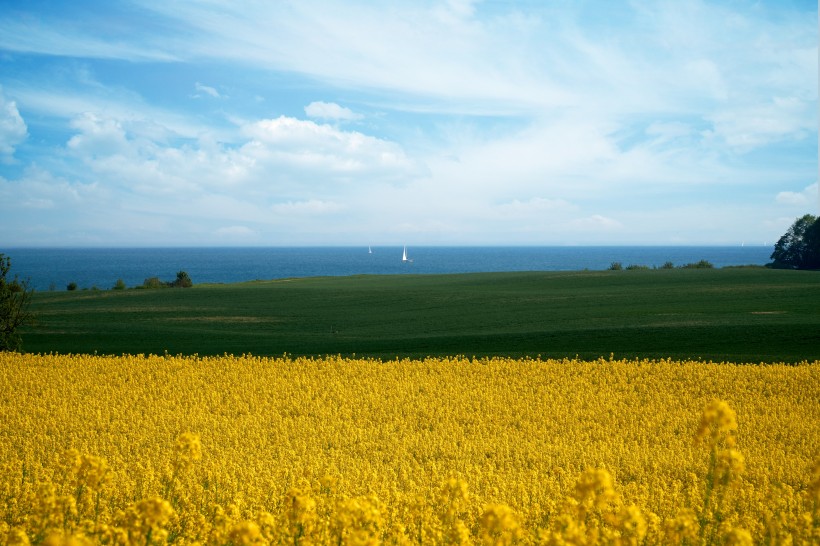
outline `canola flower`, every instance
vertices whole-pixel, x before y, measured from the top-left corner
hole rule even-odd
[[[505,544],[820,544],[820,361],[793,366],[601,359],[596,361],[453,357],[387,361],[336,357],[317,358],[45,355],[0,354],[0,544],[62,546],[110,545]]]

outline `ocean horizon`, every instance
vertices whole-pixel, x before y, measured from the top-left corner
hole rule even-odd
[[[194,283],[229,283],[259,280],[330,276],[407,274],[447,274],[484,272],[606,270],[613,263],[659,267],[669,261],[676,267],[706,259],[716,267],[752,265],[764,265],[769,262],[773,246],[416,246],[406,247],[408,261],[402,261],[404,246],[362,246],[263,247],[145,247],[123,248],[83,247],[34,248],[26,247],[0,249],[12,262],[11,274],[27,280],[36,291],[65,290],[69,283],[75,283],[79,289],[111,289],[120,278],[127,287],[140,286],[146,278],[157,277],[164,281],[173,281],[178,271],[186,271]]]

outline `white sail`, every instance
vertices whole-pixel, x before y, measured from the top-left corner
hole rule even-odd
[[[412,259],[408,259],[406,245],[405,245],[403,250],[402,261],[403,262],[410,262],[414,261]]]

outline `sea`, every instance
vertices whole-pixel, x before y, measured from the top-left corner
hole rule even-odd
[[[11,275],[28,280],[30,286],[39,291],[65,290],[69,283],[75,283],[79,289],[111,289],[120,278],[127,287],[142,285],[146,278],[157,277],[164,281],[173,281],[179,271],[187,272],[193,283],[232,283],[245,281],[330,276],[425,274],[447,274],[483,272],[605,270],[613,263],[659,267],[669,261],[676,266],[707,260],[717,267],[768,264],[773,247],[762,246],[523,246],[519,247],[497,246],[422,246],[406,248],[408,261],[402,261],[403,247],[374,246],[322,247],[214,247],[172,248],[0,248],[0,252],[11,259]]]

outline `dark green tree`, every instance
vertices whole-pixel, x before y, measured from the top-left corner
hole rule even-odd
[[[820,216],[815,219],[813,224],[808,227],[804,236],[806,242],[806,252],[804,265],[806,269],[820,269]]]
[[[174,287],[179,287],[183,288],[192,287],[193,285],[192,281],[189,276],[187,272],[183,271],[179,271],[177,274],[177,277],[175,281],[172,281],[171,286]]]
[[[810,214],[806,214],[795,221],[789,229],[777,242],[771,257],[773,267],[791,269],[820,269],[820,222],[817,217]]]
[[[0,351],[19,351],[22,346],[22,341],[18,331],[20,327],[33,322],[33,314],[29,312],[29,307],[33,293],[33,289],[29,289],[27,281],[19,281],[16,275],[12,280],[8,277],[11,266],[11,259],[0,253]]]

